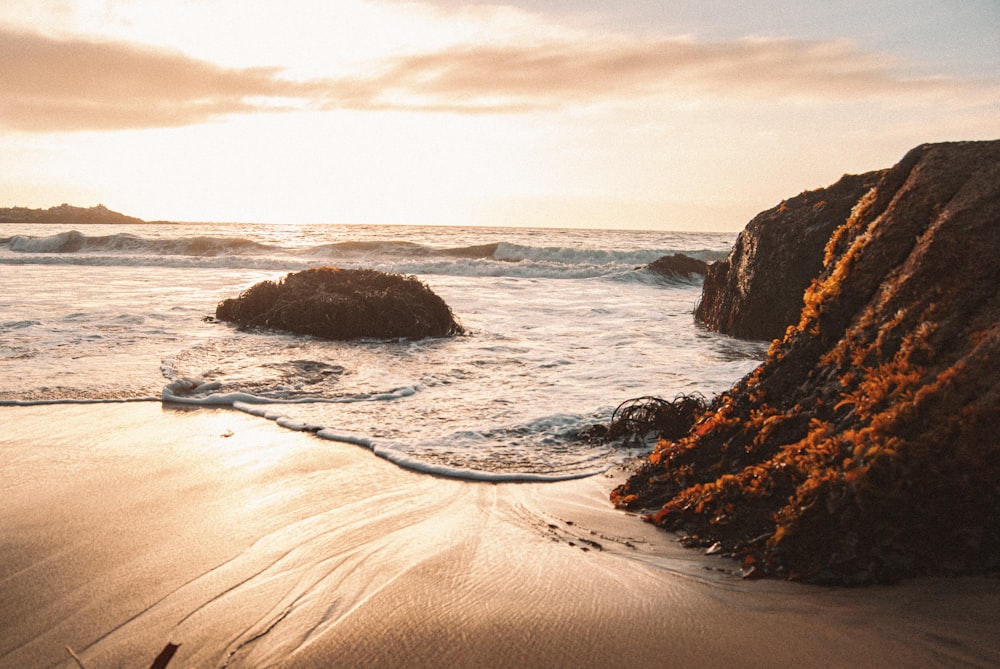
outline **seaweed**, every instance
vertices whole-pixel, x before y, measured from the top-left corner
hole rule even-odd
[[[644,396],[624,401],[616,407],[608,424],[595,424],[581,431],[578,435],[580,440],[598,444],[614,444],[622,448],[643,448],[650,436],[660,439],[678,438],[687,432],[707,406],[705,398],[699,393],[677,395],[673,401],[654,396]]]

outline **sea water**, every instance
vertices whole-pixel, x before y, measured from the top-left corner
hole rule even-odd
[[[665,279],[644,267],[661,256],[680,252],[709,261],[726,256],[735,237],[734,233],[339,225],[161,224],[80,226],[0,224],[0,404],[162,401],[165,408],[223,405],[317,435],[316,448],[323,448],[324,439],[350,442],[406,467],[434,474],[486,480],[553,480],[595,474],[635,455],[610,444],[596,444],[580,438],[581,431],[596,423],[607,423],[618,404],[636,397],[700,393],[710,399],[759,365],[766,344],[737,340],[705,330],[692,316],[701,290],[699,278]],[[367,268],[416,276],[449,304],[466,333],[441,339],[336,342],[275,332],[245,330],[212,319],[217,304],[260,281],[312,267]]]

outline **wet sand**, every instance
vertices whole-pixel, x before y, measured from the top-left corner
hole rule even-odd
[[[147,666],[168,641],[181,645],[169,667],[867,667],[1000,666],[1000,578],[925,579],[852,591],[737,578],[731,562],[681,548],[673,537],[610,507],[608,476],[553,484],[487,484],[440,479],[399,469],[357,446],[324,441],[234,411],[182,410],[144,404],[0,407],[0,668],[79,667],[66,648],[71,648],[87,669]]]

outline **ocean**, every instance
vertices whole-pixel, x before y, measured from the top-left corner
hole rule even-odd
[[[692,317],[701,289],[699,280],[669,280],[643,268],[663,255],[680,252],[709,261],[726,256],[736,233],[343,225],[165,224],[86,226],[0,224],[0,405],[80,403],[161,402],[164,411],[198,410],[199,406],[227,406],[293,430],[315,432],[317,449],[327,440],[352,443],[408,469],[457,478],[500,481],[556,480],[594,475],[635,456],[636,451],[581,440],[578,433],[596,423],[607,423],[618,404],[636,397],[700,393],[707,398],[726,389],[762,362],[767,344],[738,340],[705,330]],[[258,282],[314,266],[374,269],[416,276],[449,304],[466,333],[443,339],[335,342],[275,332],[248,331],[214,320],[215,305]],[[99,432],[101,424],[81,426]]]

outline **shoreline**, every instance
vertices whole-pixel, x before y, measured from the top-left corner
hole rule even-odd
[[[738,579],[736,563],[682,547],[673,536],[611,506],[608,495],[615,482],[607,475],[553,483],[487,483],[439,478],[402,469],[357,446],[327,441],[234,410],[133,404],[0,406],[5,433],[0,443],[0,584],[0,667],[78,667],[65,648],[70,646],[86,667],[147,666],[168,641],[180,645],[170,667],[448,666],[821,666],[989,666],[999,664],[1000,580],[984,578],[923,579],[853,590]]]

